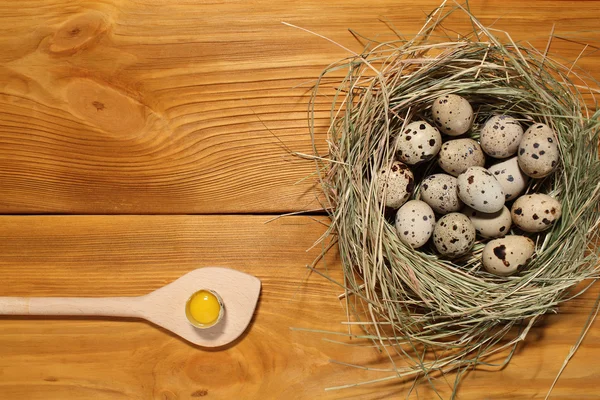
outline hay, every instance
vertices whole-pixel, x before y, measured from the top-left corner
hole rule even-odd
[[[316,163],[319,182],[325,195],[324,207],[331,217],[331,225],[323,241],[337,241],[345,275],[345,303],[364,332],[348,336],[373,340],[393,363],[382,378],[346,386],[410,377],[428,380],[432,373],[457,372],[456,384],[466,369],[485,364],[492,354],[507,356],[498,366],[508,363],[518,342],[523,340],[534,323],[545,314],[556,311],[560,303],[580,294],[590,285],[575,293],[572,289],[585,280],[598,278],[599,238],[600,163],[598,157],[599,112],[589,109],[586,102],[594,102],[598,91],[590,86],[593,80],[574,67],[565,65],[530,46],[515,43],[507,33],[486,28],[465,8],[442,6],[433,12],[419,33],[409,40],[399,37],[396,41],[370,44],[364,52],[329,66],[316,83],[311,104],[311,129],[315,154],[309,156]],[[526,123],[544,122],[554,129],[558,137],[562,163],[554,174],[542,180],[532,180],[526,192],[547,193],[559,199],[563,208],[562,218],[548,231],[530,236],[536,241],[536,254],[524,271],[512,277],[497,277],[486,272],[481,266],[480,255],[486,240],[478,240],[469,255],[451,261],[438,256],[431,246],[413,250],[398,240],[392,219],[378,202],[373,175],[394,158],[394,136],[404,125],[415,119],[431,120],[430,105],[437,96],[451,93],[466,97],[474,106],[476,116],[471,136],[476,139],[479,126],[495,112],[515,116]],[[315,102],[324,86],[331,87],[326,77],[342,69],[347,71],[346,77],[336,83],[329,128],[327,154],[319,154],[314,137]],[[472,20],[473,31],[457,40],[439,35],[441,21],[458,9]],[[435,161],[413,168],[417,177],[424,177],[436,169]],[[402,365],[397,362],[399,356],[406,362]],[[417,186],[414,197],[420,196]]]

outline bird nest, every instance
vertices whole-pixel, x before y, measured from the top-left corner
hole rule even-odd
[[[581,294],[598,275],[598,232],[600,189],[600,165],[598,153],[599,112],[586,107],[598,93],[581,70],[552,59],[549,55],[530,46],[514,43],[507,33],[488,29],[466,10],[458,6],[471,20],[474,30],[456,40],[440,35],[440,22],[453,11],[441,8],[432,13],[419,33],[410,39],[402,38],[387,42],[371,42],[363,52],[329,66],[317,82],[311,104],[314,143],[315,103],[326,86],[334,91],[326,154],[318,152],[316,142],[313,155],[331,224],[325,238],[337,242],[344,270],[344,296],[355,321],[361,321],[362,333],[350,335],[373,340],[394,363],[388,374],[373,381],[406,377],[427,379],[431,373],[462,372],[481,363],[489,363],[491,354],[502,355],[499,366],[509,361],[517,343],[523,340],[534,323],[545,314],[556,311],[561,303]],[[437,254],[432,243],[416,250],[400,241],[395,229],[393,216],[379,201],[375,177],[380,169],[395,159],[395,136],[402,125],[416,119],[432,121],[431,106],[434,99],[447,94],[457,94],[468,99],[474,110],[474,124],[466,136],[477,140],[480,127],[491,114],[507,114],[532,123],[545,123],[555,131],[560,151],[560,165],[550,176],[530,181],[525,193],[546,193],[559,200],[563,209],[562,217],[548,231],[528,235],[535,241],[535,254],[525,268],[515,275],[506,277],[492,275],[482,268],[481,255],[486,239],[478,239],[470,252],[460,258],[450,259]],[[419,198],[419,180],[440,168],[434,160],[413,167],[416,183],[412,198]],[[330,74],[337,74],[344,69],[348,74],[331,85]],[[398,355],[406,361],[401,365],[394,360]]]

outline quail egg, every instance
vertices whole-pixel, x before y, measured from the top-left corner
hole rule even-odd
[[[505,158],[513,155],[517,153],[518,147],[523,135],[523,129],[517,120],[509,116],[503,115],[498,115],[490,118],[484,125],[480,133],[480,144],[483,151],[492,157],[497,158]]]
[[[555,133],[549,126],[540,123],[532,125],[525,133],[519,145],[518,156],[518,162],[521,169],[525,174],[533,178],[542,178],[551,174],[556,168],[559,162],[559,150]]]
[[[512,223],[510,210],[504,205],[501,210],[493,213],[483,213],[469,207],[465,207],[462,211],[470,219],[474,226],[477,234],[484,238],[496,238],[504,236],[509,232]]]
[[[528,237],[515,235],[511,235],[501,238],[492,240],[485,245],[482,254],[482,264],[487,271],[493,274],[501,276],[508,276],[513,274],[517,271],[519,267],[525,265],[533,254],[535,250],[534,242]]]
[[[525,195],[516,199],[512,206],[511,213],[513,223],[525,232],[540,232],[549,229],[561,216],[561,205],[559,201],[549,195],[538,193],[537,194]]]
[[[435,227],[433,233],[433,241],[438,252],[451,258],[466,254],[472,247],[475,241],[476,233],[475,228],[467,216],[460,213],[449,213],[440,218]]]
[[[425,202],[418,200],[411,200],[406,203],[397,211],[395,221],[395,227],[399,237],[402,242],[414,248],[418,248],[422,246],[428,241],[432,234],[435,224],[435,217],[432,208]]]
[[[397,156],[400,161],[410,165],[414,165],[431,159],[437,155],[441,147],[442,143],[441,136],[437,128],[424,121],[415,121],[408,124],[401,133],[397,136],[396,145]]]
[[[437,126],[442,133],[451,136],[458,136],[463,134],[469,130],[473,121],[473,110],[469,102],[463,97],[453,94],[439,96],[434,102],[432,106],[432,116]]]
[[[434,174],[423,179],[420,189],[420,198],[430,206],[436,212],[440,214],[445,214],[452,212],[459,211],[463,205],[462,201],[459,199],[457,189],[457,180],[455,177],[445,174]]]
[[[386,207],[397,209],[409,199],[412,193],[414,186],[414,177],[412,171],[403,163],[395,161],[388,167],[382,168],[377,175],[378,196],[380,201],[384,203]]]
[[[439,153],[438,163],[443,170],[450,175],[457,176],[464,172],[468,168],[472,166],[484,166],[485,162],[485,156],[480,146],[475,140],[469,139],[455,139],[444,143]]]
[[[524,192],[527,186],[529,179],[529,177],[523,173],[519,167],[517,157],[513,157],[505,161],[503,161],[488,168],[488,171],[493,174],[500,184],[504,192],[506,201],[510,201],[514,199]]]
[[[501,210],[504,205],[505,197],[502,187],[495,177],[489,171],[482,167],[475,166],[469,168],[462,174],[458,176],[457,180],[458,188],[457,186],[458,195],[464,203],[480,212],[489,213],[493,213]]]

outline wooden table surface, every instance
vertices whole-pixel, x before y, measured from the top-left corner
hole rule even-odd
[[[406,34],[415,33],[438,1],[402,0],[345,1],[187,0],[88,0],[0,1],[0,214],[0,296],[129,296],[145,294],[200,266],[226,266],[256,275],[263,281],[262,295],[248,333],[232,345],[220,350],[199,349],[144,321],[89,320],[81,318],[0,318],[0,399],[306,399],[327,398],[384,399],[405,397],[411,382],[368,385],[340,391],[324,391],[328,387],[375,379],[388,374],[331,363],[331,359],[370,367],[387,365],[374,348],[341,345],[324,340],[344,338],[292,329],[307,328],[346,333],[346,315],[337,286],[305,269],[320,249],[307,251],[325,230],[325,218],[307,215],[268,220],[283,213],[319,208],[312,180],[313,164],[290,156],[286,149],[310,153],[307,111],[311,83],[328,64],[349,55],[341,48],[306,32],[283,25],[282,20],[309,29],[358,52],[362,47],[347,28],[371,37],[390,37],[384,18]],[[468,374],[460,388],[459,399],[543,398],[586,320],[600,291],[597,286],[534,329],[507,368],[496,372],[478,371]],[[573,61],[583,51],[578,64],[600,79],[599,33],[600,1],[471,1],[471,9],[484,23],[509,31],[516,40],[528,40],[543,50],[555,23],[551,52]],[[600,323],[596,321],[552,394],[555,399],[600,398]],[[329,100],[321,97],[317,106],[317,141],[324,149]],[[326,257],[330,275],[340,280],[339,258],[334,250]],[[453,376],[437,379],[437,387],[446,399]],[[469,29],[465,18],[457,18],[447,26],[457,31]],[[425,399],[434,397],[427,385],[412,394]],[[572,42],[576,36],[591,46]]]

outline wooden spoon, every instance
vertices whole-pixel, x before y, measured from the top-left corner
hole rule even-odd
[[[227,344],[238,338],[244,331],[250,322],[258,300],[261,284],[258,278],[232,269],[213,267],[205,267],[190,272],[171,283],[146,295],[137,297],[79,298],[39,297],[30,298],[18,297],[0,297],[0,315],[43,315],[133,317],[147,320],[172,332],[194,344],[207,347],[215,347]],[[209,289],[218,293],[223,301],[225,311],[222,320],[210,328],[200,329],[191,325],[186,316],[185,307],[190,296],[201,289]]]

